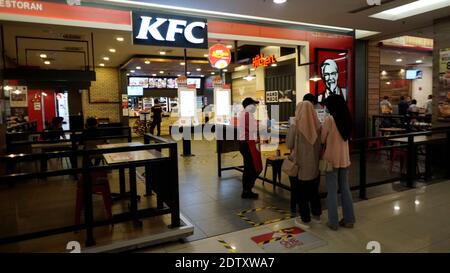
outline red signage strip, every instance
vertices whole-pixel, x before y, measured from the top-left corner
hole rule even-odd
[[[66,4],[40,1],[14,0],[0,0],[0,19],[19,21],[28,21],[22,16],[28,16],[34,18],[38,17],[56,19],[97,23],[104,25],[109,24],[116,27],[122,25],[123,29],[131,27],[131,15],[129,11],[115,10],[84,6],[74,6]],[[7,15],[21,16],[21,18],[16,18]],[[32,20],[32,22],[36,22],[36,20]],[[91,27],[96,27],[95,24]]]

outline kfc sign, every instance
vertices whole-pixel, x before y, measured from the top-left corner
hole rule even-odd
[[[160,14],[133,12],[133,38],[134,44],[174,47],[195,48],[208,48],[207,25],[206,19],[202,19],[180,16],[164,15]]]

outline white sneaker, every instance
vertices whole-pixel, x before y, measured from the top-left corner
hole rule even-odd
[[[315,216],[312,217],[312,222],[319,224],[322,223],[321,220],[320,215],[319,217]]]
[[[294,220],[295,225],[303,229],[309,229],[310,227],[310,226],[302,222],[300,217],[296,217]]]

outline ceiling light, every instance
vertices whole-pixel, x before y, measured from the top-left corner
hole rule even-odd
[[[384,69],[381,73],[381,75],[385,76],[386,74],[387,76],[387,71],[385,70]]]
[[[131,73],[135,73],[135,70],[130,70]]]
[[[255,71],[256,69],[255,68],[251,68],[250,71]]]
[[[10,86],[6,86],[5,85],[4,90],[8,91],[14,89]]]
[[[209,54],[204,54],[204,57],[207,58],[209,57]]]
[[[201,70],[201,68],[197,68],[196,71],[200,72]]]
[[[111,48],[110,47],[109,52],[114,53],[116,52],[116,49]]]
[[[192,72],[187,72],[188,75],[192,74],[190,73]]]
[[[277,64],[275,63],[270,65],[273,67],[277,67]]]
[[[200,77],[204,77],[204,75],[200,75]]]
[[[45,54],[40,54],[40,56],[39,54],[40,58],[47,58],[47,55]]]
[[[124,40],[124,38],[122,37],[116,37],[116,40],[120,42],[123,42]]]
[[[416,60],[416,63],[422,63],[424,61],[420,60]]]
[[[180,65],[183,66],[185,65],[185,62],[180,62]]]
[[[152,74],[153,77],[156,77],[158,75],[156,74]]]
[[[164,51],[160,51],[159,54],[162,55],[166,55],[166,52]]]
[[[99,66],[104,67],[106,65],[104,63],[100,63]]]
[[[215,72],[211,72],[211,75],[215,75]]]
[[[282,4],[287,2],[287,0],[274,0],[272,1],[276,4]]]
[[[181,74],[177,74],[177,77],[181,77]]]
[[[146,60],[148,61],[143,62],[146,64],[150,64],[150,61]]]
[[[164,74],[164,71],[159,71],[160,74]]]
[[[312,81],[316,82],[321,80],[321,78],[316,74],[314,75],[310,78],[310,81]]]
[[[386,85],[390,85],[392,83],[388,81],[387,83],[386,81]]]
[[[49,61],[44,61],[44,64],[49,65],[52,63]]]
[[[139,70],[142,68],[139,66],[137,66],[136,69]]]
[[[396,205],[395,204],[394,209],[395,211],[399,211],[400,210],[400,206]]]
[[[111,59],[108,57],[103,57],[103,60],[108,61]]]
[[[223,72],[227,72],[228,70],[227,69],[223,69]]]
[[[377,13],[369,16],[371,17],[381,19],[394,21],[408,17],[428,12],[434,10],[442,8],[447,7],[449,3],[448,0],[419,0],[411,3]]]
[[[399,58],[395,60],[397,61],[395,62],[402,62],[404,60],[400,58]]]
[[[129,76],[131,74],[127,73],[126,76]]]
[[[419,200],[415,200],[415,205],[420,205],[420,201]]]
[[[227,44],[226,48],[230,49],[234,47],[232,45],[228,45]]]

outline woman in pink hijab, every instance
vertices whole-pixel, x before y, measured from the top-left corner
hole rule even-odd
[[[291,151],[291,158],[299,168],[298,173],[296,177],[290,177],[292,187],[299,206],[300,218],[305,225],[311,221],[311,214],[316,221],[320,221],[320,217],[322,212],[319,194],[319,185],[320,181],[319,162],[321,149],[320,124],[317,114],[312,103],[308,101],[304,101],[297,104],[295,116],[295,123],[291,124],[288,134],[287,141],[287,146]],[[309,226],[302,225],[304,228]]]

